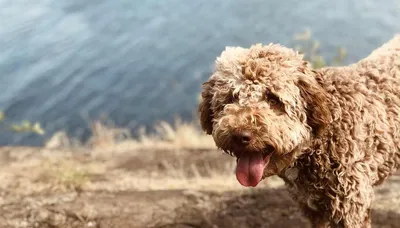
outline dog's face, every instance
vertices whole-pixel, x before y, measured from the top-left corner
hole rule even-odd
[[[266,46],[256,45],[249,49],[239,48],[227,48],[216,61],[216,70],[209,80],[203,84],[202,99],[199,108],[201,123],[203,130],[212,135],[218,147],[237,158],[236,177],[243,186],[256,186],[264,177],[276,174],[292,162],[304,144],[321,132],[324,127],[330,122],[331,115],[327,106],[327,97],[326,93],[316,80],[317,73],[310,68],[301,56],[290,49],[277,45],[270,44]]]

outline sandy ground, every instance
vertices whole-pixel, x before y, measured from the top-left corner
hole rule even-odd
[[[72,227],[99,227],[104,228],[143,227],[192,227],[211,228],[238,227],[242,228],[259,227],[309,227],[309,223],[300,213],[296,205],[289,197],[280,179],[271,178],[263,182],[259,187],[250,189],[241,187],[237,182],[233,173],[234,161],[220,152],[211,150],[173,150],[169,149],[161,150],[138,149],[125,151],[105,149],[90,150],[82,149],[53,149],[17,147],[1,147],[0,152],[0,227],[41,227],[45,228]],[[376,189],[377,196],[373,209],[373,227],[400,227],[400,176],[394,176],[382,186]]]

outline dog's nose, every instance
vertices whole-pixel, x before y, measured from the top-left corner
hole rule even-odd
[[[249,131],[241,131],[236,133],[235,133],[233,137],[234,141],[239,144],[243,145],[247,145],[251,142],[252,138],[252,133]]]

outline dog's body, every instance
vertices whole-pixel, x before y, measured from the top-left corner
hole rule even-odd
[[[315,224],[325,228],[327,221],[332,220],[348,227],[368,227],[370,222],[365,220],[369,220],[369,212],[373,198],[373,186],[380,184],[390,175],[394,173],[400,164],[400,39],[397,52],[390,53],[385,52],[373,59],[366,59],[353,66],[337,68],[328,68],[320,70],[324,89],[328,92],[329,105],[333,118],[333,123],[327,127],[327,131],[316,140],[313,140],[310,146],[303,148],[308,151],[297,158],[294,165],[280,174],[287,184],[292,195]],[[292,173],[298,173],[297,178]]]
[[[284,179],[291,194],[311,221],[314,227],[370,227],[371,223],[369,214],[374,194],[373,186],[380,184],[400,166],[400,34],[365,58],[353,65],[342,67],[329,67],[317,70],[313,70],[302,60],[302,56],[291,50],[278,45],[253,46],[249,49],[235,48],[227,48],[217,60],[216,71],[203,86],[202,96],[203,100],[199,107],[203,129],[214,137],[217,146],[238,158],[236,173],[239,182],[245,186],[256,186],[262,179],[272,175],[277,175]]]

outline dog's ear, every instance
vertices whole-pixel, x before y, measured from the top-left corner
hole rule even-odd
[[[198,109],[198,111],[200,115],[200,123],[203,130],[204,131],[208,134],[212,134],[213,128],[213,122],[212,124],[213,116],[213,112],[211,108],[211,103],[213,95],[212,90],[212,89],[214,85],[214,80],[210,79],[210,80],[204,83],[203,83],[202,87],[201,100]]]
[[[310,127],[312,127],[313,131],[316,135],[320,135],[326,128],[332,120],[331,112],[330,111],[328,102],[329,102],[327,93],[318,81],[320,77],[319,73],[313,70],[312,69],[312,74],[316,76],[316,77],[301,76],[297,82],[297,85],[300,90],[300,94],[306,104],[307,118],[307,122]]]

